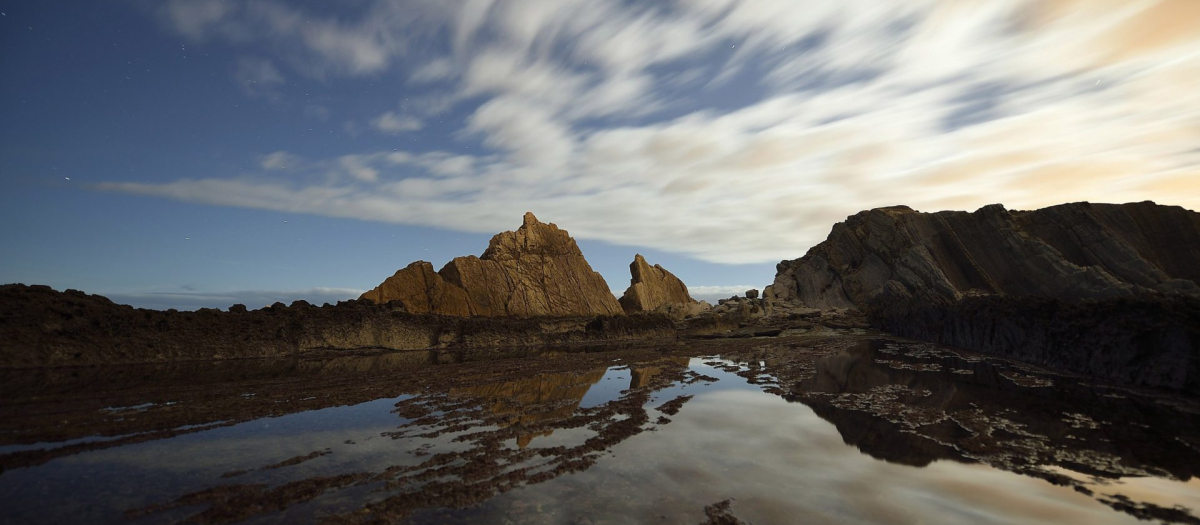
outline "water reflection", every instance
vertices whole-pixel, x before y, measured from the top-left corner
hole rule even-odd
[[[509,521],[520,523],[697,523],[706,519],[705,506],[754,523],[845,523],[1133,523],[1139,517],[1189,523],[1200,502],[1197,413],[1192,400],[1087,385],[1076,380],[920,344],[852,337],[692,343],[669,348],[630,348],[607,352],[513,350],[489,354],[455,351],[103,370],[49,371],[10,390],[0,421],[0,489],[5,522],[173,523],[179,522],[459,523]],[[49,452],[32,443],[58,441]]]

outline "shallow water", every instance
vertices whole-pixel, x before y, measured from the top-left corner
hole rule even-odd
[[[297,360],[48,371],[9,376],[0,415],[0,503],[5,523],[230,523],[359,523],[396,521],[418,523],[697,523],[724,518],[759,523],[1136,523],[1139,517],[1196,524],[1200,506],[1200,417],[1195,400],[1100,386],[1006,362],[921,344],[847,335],[843,337],[700,343],[606,351],[425,352]]]

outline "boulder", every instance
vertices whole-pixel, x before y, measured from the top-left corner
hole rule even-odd
[[[380,304],[399,299],[409,311],[461,316],[565,316],[622,314],[622,309],[601,275],[592,270],[575,242],[566,231],[553,224],[540,223],[532,213],[526,213],[519,230],[500,233],[493,237],[483,255],[454,258],[435,274],[430,263],[420,262],[412,264],[361,297]]]

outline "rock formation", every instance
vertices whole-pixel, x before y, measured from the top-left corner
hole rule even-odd
[[[378,304],[384,304],[390,301],[400,301],[408,312],[417,313],[436,313],[448,315],[470,316],[469,302],[467,294],[461,287],[448,283],[434,270],[431,263],[424,261],[417,261],[398,271],[374,289],[362,294],[359,299],[368,299]]]
[[[827,240],[814,247],[801,259],[780,262],[771,292],[774,299],[818,307],[862,307],[891,280],[912,293],[956,300],[968,295],[1040,296],[1066,300],[1128,296],[1146,292],[1178,292],[1200,296],[1200,214],[1181,208],[1145,202],[1119,205],[1080,203],[1066,204],[1033,211],[1008,211],[1000,205],[990,205],[973,212],[920,213],[902,205],[861,212],[834,226]]]
[[[896,334],[996,354],[1122,382],[1200,391],[1200,214],[1183,208],[1144,202],[1118,205],[1073,203],[1032,211],[1010,211],[996,204],[972,212],[919,213],[903,205],[861,212],[834,226],[829,237],[798,260],[780,262],[774,283],[764,294],[768,303],[824,308],[853,306],[865,312],[872,325]]]
[[[665,313],[675,318],[681,318],[697,314],[708,309],[709,304],[692,299],[685,284],[671,273],[658,264],[650,266],[642,255],[638,254],[630,265],[631,277],[631,285],[624,293],[619,302],[626,314],[654,312]]]
[[[592,270],[573,239],[556,225],[542,223],[531,213],[526,213],[521,227],[517,230],[498,234],[492,238],[486,251],[479,257],[471,256],[454,258],[435,274],[430,263],[419,261],[399,271],[376,288],[360,297],[380,304],[400,300],[409,311],[461,316],[569,316],[622,314],[622,309],[600,274]]]

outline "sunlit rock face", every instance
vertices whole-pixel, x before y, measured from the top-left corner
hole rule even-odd
[[[470,256],[455,258],[434,274],[429,263],[417,262],[399,271],[376,288],[360,296],[380,304],[400,300],[410,311],[462,316],[561,316],[622,314],[622,309],[601,275],[592,270],[573,238],[553,224],[540,223],[532,213],[527,213],[519,230],[500,233],[492,238],[486,251],[480,257]]]
[[[417,261],[402,269],[375,288],[363,294],[360,298],[371,300],[379,305],[395,300],[403,303],[407,311],[414,313],[436,313],[465,316],[470,314],[468,296],[463,289],[445,281],[433,268],[431,263],[424,261]]]
[[[650,312],[668,313],[675,317],[680,318],[695,314],[708,309],[707,303],[701,303],[692,299],[685,284],[679,279],[660,265],[651,265],[638,253],[630,265],[631,277],[631,285],[619,300],[621,306],[627,314]]]
[[[1144,202],[1117,205],[1109,204],[1071,203],[1033,211],[1010,211],[996,204],[971,212],[919,213],[903,205],[860,212],[835,225],[828,238],[799,259],[781,262],[771,291],[777,299],[818,307],[862,307],[891,282],[909,293],[956,301],[966,295],[1036,296],[1072,300],[1130,296],[1145,292],[1177,292],[1200,296],[1200,214],[1183,208]]]

